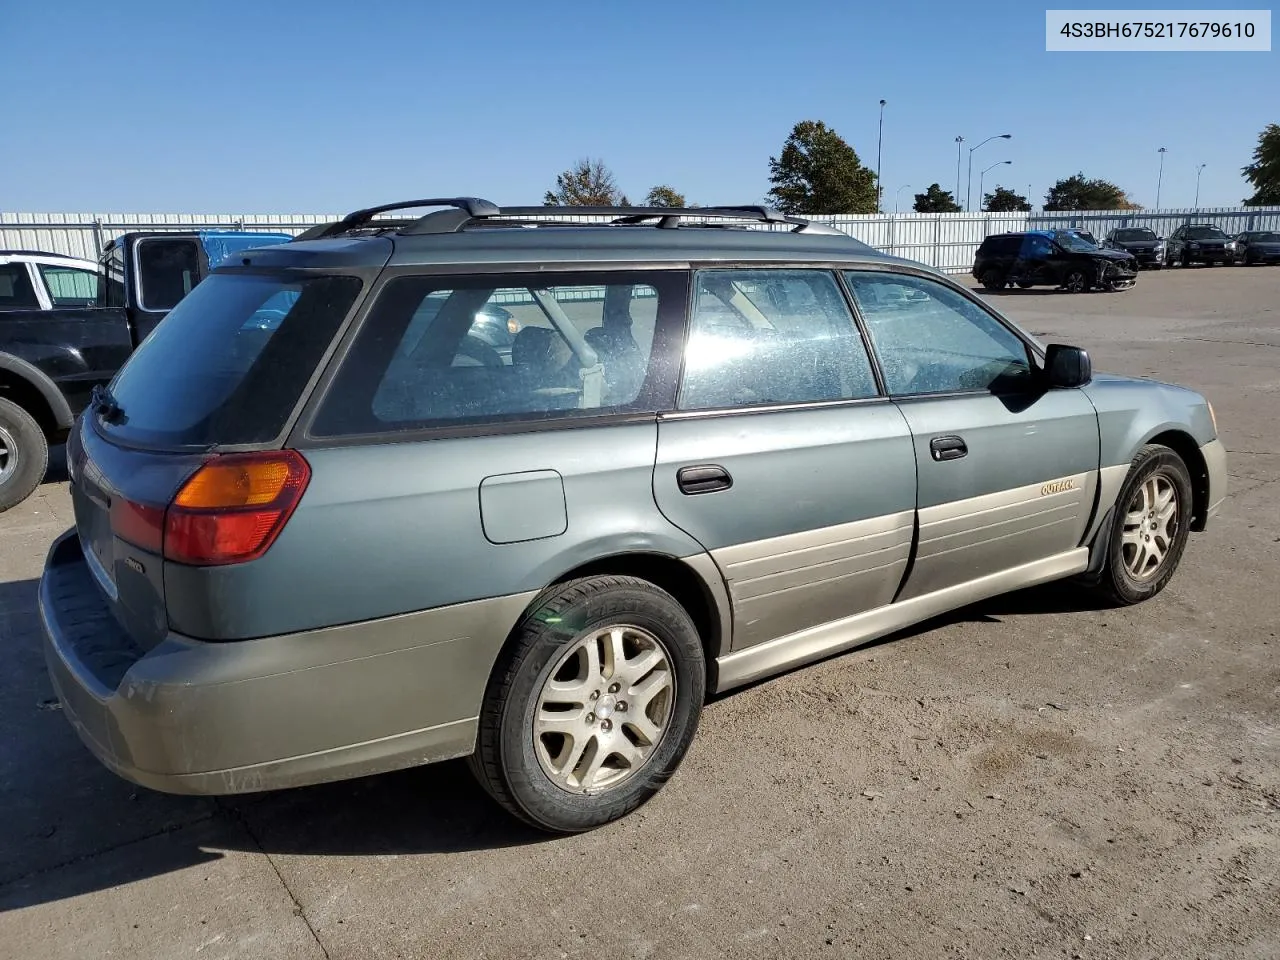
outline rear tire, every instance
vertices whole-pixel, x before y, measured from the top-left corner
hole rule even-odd
[[[1116,502],[1107,557],[1098,589],[1114,605],[1132,605],[1151,598],[1164,589],[1177,569],[1189,538],[1192,509],[1192,487],[1190,474],[1185,463],[1175,451],[1162,445],[1150,444],[1143,447],[1135,457]]]
[[[981,281],[984,288],[989,291],[999,291],[1004,289],[1007,283],[1007,278],[1002,272],[993,268],[985,271],[982,275]]]
[[[44,477],[48,462],[48,445],[42,430],[27,411],[8,400],[0,399],[0,513],[20,504],[36,489]]]
[[[490,677],[480,715],[476,750],[469,762],[473,774],[490,795],[510,813],[536,828],[557,833],[582,832],[621,818],[648,801],[675,772],[695,734],[705,694],[706,674],[702,642],[688,613],[672,596],[650,583],[633,577],[601,576],[567,582],[542,597],[518,627]]]

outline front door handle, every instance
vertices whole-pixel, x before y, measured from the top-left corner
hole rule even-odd
[[[967,446],[961,437],[955,436],[944,436],[932,439],[930,443],[930,450],[932,458],[936,461],[945,461],[959,459],[967,455]]]
[[[732,486],[732,477],[724,467],[714,464],[687,466],[680,469],[677,474],[677,482],[680,489],[685,495],[695,495],[726,490]]]

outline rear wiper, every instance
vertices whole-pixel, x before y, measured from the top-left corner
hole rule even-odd
[[[109,423],[123,415],[123,410],[108,387],[101,385],[95,385],[91,393],[90,406],[97,411],[104,421]]]

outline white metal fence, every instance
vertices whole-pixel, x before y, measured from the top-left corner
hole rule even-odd
[[[880,250],[954,272],[969,271],[978,245],[988,234],[1031,229],[1070,228],[1085,229],[1100,239],[1111,228],[1131,226],[1149,227],[1162,237],[1187,222],[1213,223],[1232,235],[1245,230],[1280,230],[1280,207],[1119,211],[1084,211],[1053,213],[980,213],[811,216],[811,220],[829,224]],[[95,259],[108,240],[130,230],[238,229],[287,232],[295,235],[315,224],[339,218],[335,214],[92,214],[0,213],[0,249],[44,250]]]

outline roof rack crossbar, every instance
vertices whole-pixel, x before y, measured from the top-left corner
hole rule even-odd
[[[450,198],[428,198],[396,202],[353,211],[338,221],[311,228],[295,239],[316,239],[339,235],[370,223],[380,214],[393,211],[427,207],[446,207],[465,212],[467,218],[491,216],[499,214],[500,209],[497,205],[485,199],[472,197],[454,197]],[[413,222],[421,222],[425,217]]]

